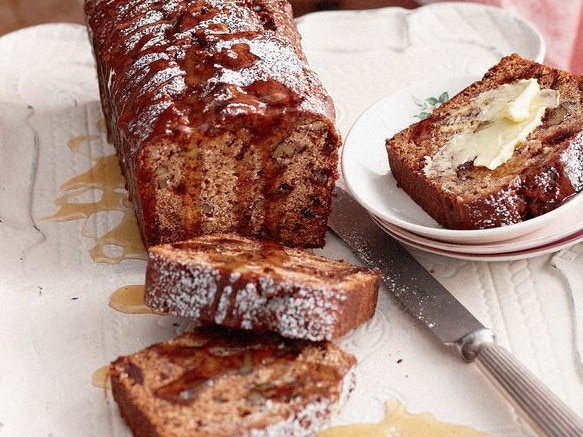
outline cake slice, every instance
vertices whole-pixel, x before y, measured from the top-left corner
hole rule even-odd
[[[134,354],[118,358],[110,366],[113,395],[122,416],[135,436],[178,437],[204,436],[213,437],[248,436],[303,436],[312,434],[326,424],[354,387],[356,359],[330,342],[314,342],[286,339],[275,334],[228,330],[214,326],[201,328],[186,333],[170,341],[154,345]]]
[[[275,331],[286,337],[318,341],[338,338],[361,325],[373,316],[376,306],[380,276],[377,271],[320,256],[303,249],[286,247],[270,241],[247,238],[234,234],[214,234],[186,241],[154,246],[149,249],[145,289],[145,304],[157,311],[190,318],[202,324],[214,324],[259,331]]]
[[[518,223],[551,211],[583,188],[583,77],[530,61],[515,54],[503,58],[485,74],[481,80],[471,85],[444,104],[435,109],[429,117],[410,126],[385,141],[391,171],[399,186],[437,222],[449,229],[485,229]]]

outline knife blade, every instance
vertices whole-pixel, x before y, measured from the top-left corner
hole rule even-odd
[[[427,328],[443,343],[456,351],[465,362],[475,362],[478,366],[520,411],[539,435],[557,437],[583,437],[583,421],[524,366],[505,349],[496,343],[494,333],[479,321],[396,240],[381,229],[366,209],[359,204],[347,191],[337,186],[328,225],[331,229],[367,266],[381,270],[383,284],[400,302],[407,311]]]

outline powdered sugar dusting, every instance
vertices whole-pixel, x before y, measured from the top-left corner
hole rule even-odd
[[[246,88],[257,82],[275,81],[292,93],[298,110],[313,112],[333,119],[332,101],[321,91],[321,84],[315,73],[308,68],[305,58],[298,49],[299,37],[292,19],[286,15],[286,3],[278,1],[240,1],[208,0],[204,2],[158,2],[154,0],[89,0],[86,6],[103,83],[108,85],[108,93],[115,117],[129,122],[120,123],[119,127],[132,153],[136,151],[135,146],[153,135],[158,128],[169,135],[173,129],[183,132],[176,124],[194,127],[200,124],[200,112],[205,110],[217,125],[223,117],[237,116],[239,112],[228,112],[228,102],[241,106],[239,100],[258,102],[249,105],[257,114],[257,108],[271,106],[261,93],[257,94]],[[237,93],[229,96],[225,104],[217,106],[203,103],[224,99],[220,94],[224,86],[237,88]],[[197,95],[201,104],[200,108],[189,97]],[[159,111],[162,100],[168,111]],[[278,110],[292,110],[289,104]]]
[[[224,287],[220,296],[219,297],[219,302],[217,306],[216,314],[214,319],[215,323],[220,324],[224,322],[226,316],[229,309],[230,304],[229,304],[233,290],[233,287],[230,285]]]
[[[566,172],[570,180],[572,185],[577,192],[581,191],[583,188],[583,162],[580,158],[583,154],[583,131],[573,138],[571,146],[562,152],[562,161],[566,167]]]
[[[356,371],[355,367],[351,367],[345,375],[340,387],[340,395],[337,399],[333,398],[330,399],[322,398],[308,404],[300,411],[296,414],[290,415],[287,420],[273,424],[263,429],[255,429],[250,432],[249,436],[254,437],[264,437],[284,435],[290,437],[311,435],[323,429],[330,421],[334,414],[338,412],[347,401],[356,384]]]
[[[317,287],[298,288],[290,281],[285,281],[281,286],[282,288],[295,291],[293,297],[285,296],[273,298],[268,304],[268,310],[273,312],[277,317],[277,331],[285,336],[305,338],[311,340],[332,339],[334,331],[339,318],[339,314],[342,310],[342,303],[346,301],[346,295],[340,291]]]
[[[212,305],[217,295],[217,281],[220,276],[220,272],[216,269],[203,266],[196,266],[191,268],[189,272],[184,272],[182,268],[177,268],[173,263],[169,263],[157,256],[150,254],[149,260],[160,264],[163,273],[158,276],[158,281],[157,285],[163,289],[175,286],[181,290],[204,289],[206,293],[176,293],[173,297],[172,302],[168,302],[162,297],[155,294],[149,294],[145,297],[147,305],[160,311],[165,311],[170,307],[172,311],[178,314],[188,312],[193,319],[197,319],[201,317],[201,310]],[[220,306],[216,317],[221,317],[221,313],[226,312],[226,307],[222,310]],[[220,298],[229,294],[222,291]]]
[[[376,273],[338,261],[330,260],[295,249],[280,249],[276,252],[267,250],[266,255],[261,255],[261,247],[244,245],[252,241],[238,237],[234,240],[226,240],[218,249],[207,241],[212,236],[203,237],[207,244],[189,249],[181,246],[174,250],[168,250],[172,245],[162,246],[150,253],[146,276],[146,303],[155,310],[194,319],[201,323],[215,323],[227,326],[251,330],[268,330],[277,332],[286,337],[306,339],[316,341],[332,339],[344,334],[346,329],[354,328],[354,322],[352,312],[361,307],[364,301],[371,299],[375,302],[378,283]],[[353,292],[354,282],[359,282],[360,292]]]
[[[319,430],[330,420],[332,403],[330,400],[321,398],[305,406],[306,407],[296,414],[290,415],[287,420],[272,424],[262,429],[253,429],[249,434],[250,437],[266,437],[279,435],[292,436],[304,436],[309,435]]]
[[[156,284],[148,284],[147,299],[148,305],[159,311],[168,311],[175,315],[246,329],[274,330],[289,338],[302,338],[315,341],[332,339],[335,334],[347,296],[340,289],[329,289],[319,286],[302,285],[290,280],[277,281],[272,278],[258,278],[254,275],[247,275],[242,282],[240,278],[227,284],[224,283],[223,274],[220,270],[201,266],[176,265],[171,261],[156,260]],[[232,277],[238,276],[227,273]]]
[[[235,310],[240,321],[241,328],[246,329],[253,329],[254,326],[261,317],[261,309],[268,303],[268,298],[256,283],[248,282],[243,288],[238,290],[235,299]]]
[[[485,198],[484,203],[487,207],[488,214],[484,214],[484,209],[480,206],[475,206],[470,212],[474,212],[475,223],[481,223],[480,227],[487,228],[499,225],[507,225],[521,221],[517,206],[522,201],[514,187],[507,187],[500,190],[498,193],[492,194]]]

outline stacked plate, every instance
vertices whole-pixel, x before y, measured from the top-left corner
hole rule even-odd
[[[390,171],[385,149],[385,139],[422,118],[435,107],[474,81],[476,77],[458,77],[416,85],[385,97],[370,107],[356,122],[347,136],[342,155],[342,171],[345,184],[355,197],[371,214],[382,229],[402,242],[423,250],[458,258],[486,260],[504,260],[524,258],[555,251],[583,240],[583,193],[574,196],[558,208],[548,213],[521,223],[498,228],[481,230],[451,230],[443,228],[419,207],[397,184]]]

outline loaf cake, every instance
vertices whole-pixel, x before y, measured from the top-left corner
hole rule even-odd
[[[259,240],[232,234],[215,234],[184,241],[149,247],[145,287],[145,304],[156,311],[189,318],[201,324],[217,324],[235,328],[259,331],[271,330],[289,338],[298,338],[316,341],[338,338],[366,322],[373,316],[376,306],[380,276],[379,272],[338,260],[329,259],[300,248],[291,248],[266,240]]]
[[[286,339],[271,333],[258,334],[246,331],[223,330],[216,327],[204,327],[184,334],[170,341],[154,345],[132,355],[120,357],[110,365],[112,392],[121,414],[135,437],[153,436],[160,437],[303,436],[312,435],[325,425],[353,389],[355,381],[355,358],[330,342],[314,342]]]
[[[429,117],[410,126],[385,141],[391,171],[399,186],[434,219],[448,229],[485,229],[518,223],[551,211],[583,188],[583,77],[536,63],[514,54],[504,57],[480,79],[434,110]]]
[[[215,232],[231,232],[273,239],[290,246],[323,247],[334,184],[337,177],[339,136],[333,123],[335,115],[332,102],[317,76],[308,66],[288,2],[284,0],[170,0],[85,0],[85,11],[96,63],[102,103],[109,139],[116,147],[145,246],[182,240]]]

